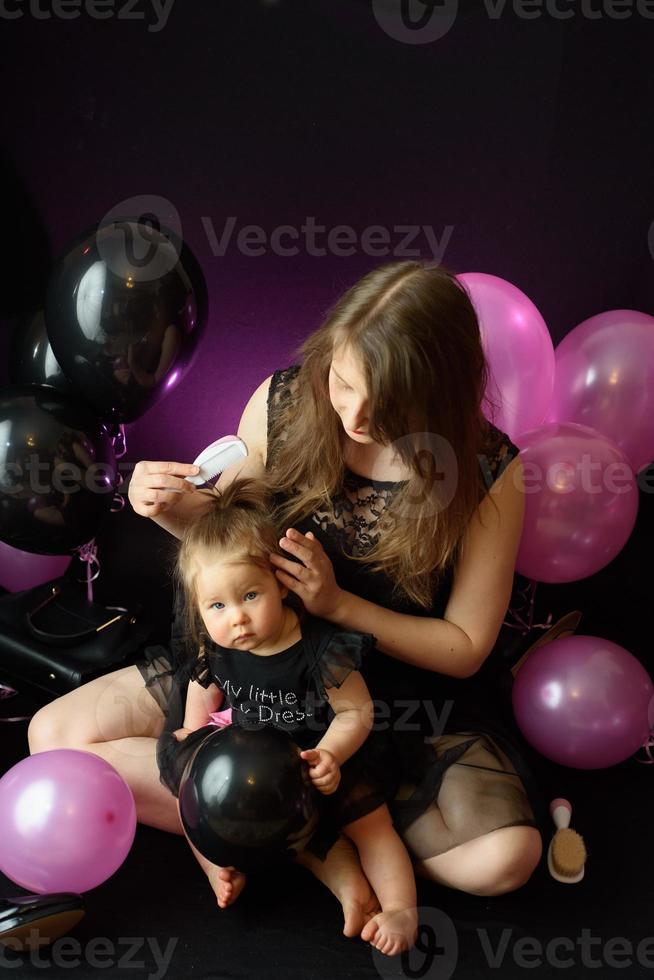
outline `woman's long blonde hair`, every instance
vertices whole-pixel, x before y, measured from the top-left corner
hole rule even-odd
[[[477,316],[468,294],[449,270],[403,261],[376,268],[348,290],[329,312],[324,323],[295,350],[300,365],[295,396],[283,401],[270,430],[266,481],[272,493],[279,494],[278,527],[286,529],[318,508],[330,507],[329,499],[342,489],[345,470],[343,452],[345,432],[330,400],[328,376],[333,353],[346,348],[358,362],[365,377],[370,409],[368,430],[375,442],[392,446],[412,477],[391,496],[375,529],[379,537],[365,555],[343,552],[373,571],[382,571],[413,601],[429,609],[438,580],[456,561],[464,531],[487,489],[478,455],[489,451],[490,428],[481,408],[489,376]]]

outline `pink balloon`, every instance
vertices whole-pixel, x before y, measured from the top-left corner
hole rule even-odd
[[[593,636],[575,635],[554,640],[531,654],[517,672],[512,689],[512,701],[516,722],[527,740],[538,752],[557,763],[577,769],[594,769],[612,766],[628,758],[643,745],[654,722],[652,710],[654,691],[650,677],[638,660],[622,647],[610,641]]]
[[[32,892],[47,893],[61,891],[84,892],[102,883],[120,867],[130,850],[136,830],[136,809],[134,799],[128,785],[110,764],[92,753],[69,749],[55,749],[30,756],[20,761],[0,779],[0,870],[13,881]]]
[[[0,586],[11,592],[16,592],[35,587],[63,575],[71,561],[72,555],[40,555],[22,551],[0,541]]]
[[[610,562],[623,548],[635,525],[638,507],[638,490],[633,471],[624,453],[610,440],[592,428],[574,423],[551,423],[521,434],[519,438],[525,490],[525,518],[515,567],[522,575],[542,582],[557,583],[574,581],[592,575]]]
[[[499,405],[496,413],[489,404],[486,413],[489,420],[513,439],[521,432],[539,425],[546,419],[552,396],[555,363],[553,344],[545,321],[532,301],[518,288],[499,277],[482,273],[466,273],[457,277],[469,293],[480,323],[482,341],[490,371],[490,377],[485,396]]]
[[[624,451],[636,473],[654,461],[654,317],[631,310],[615,310],[599,314],[584,321],[567,334],[555,350],[555,379],[552,400],[548,418],[553,421],[571,421],[591,426],[611,439]]]

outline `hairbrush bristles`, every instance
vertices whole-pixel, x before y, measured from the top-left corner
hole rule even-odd
[[[557,873],[566,878],[572,878],[577,876],[583,868],[587,857],[587,851],[582,837],[574,830],[570,828],[562,828],[556,832],[552,841],[552,866]]]

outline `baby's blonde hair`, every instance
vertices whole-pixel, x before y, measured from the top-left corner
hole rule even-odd
[[[277,530],[271,508],[269,493],[261,481],[248,477],[235,479],[223,490],[213,487],[198,491],[212,497],[212,506],[204,515],[185,529],[178,549],[174,575],[183,606],[183,631],[190,639],[193,649],[197,651],[202,643],[204,628],[198,607],[196,579],[198,572],[198,557],[204,554],[216,561],[223,556],[226,564],[251,563],[275,573],[268,556],[270,552],[280,553]]]

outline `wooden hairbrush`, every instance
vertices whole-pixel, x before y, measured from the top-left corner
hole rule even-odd
[[[564,883],[576,883],[583,880],[587,853],[583,838],[574,830],[569,827],[571,818],[572,808],[568,800],[561,798],[556,798],[550,804],[550,812],[557,829],[549,845],[547,857],[548,868],[552,876],[558,881]]]

